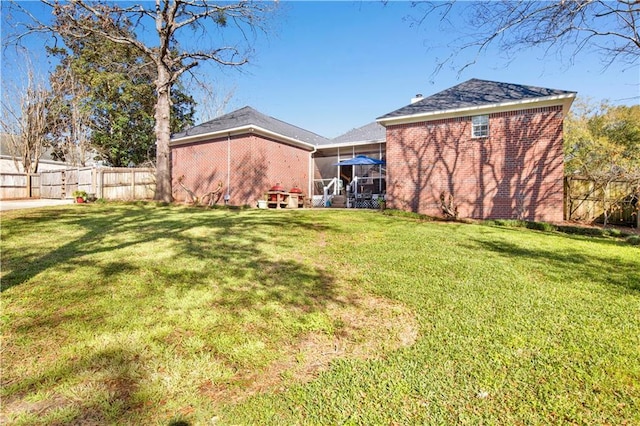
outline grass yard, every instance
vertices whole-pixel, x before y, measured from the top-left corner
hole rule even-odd
[[[619,239],[586,237],[516,228],[418,221],[368,211],[304,210],[213,210],[142,204],[79,205],[2,213],[1,424],[156,424],[160,425],[295,424],[640,424],[640,249]]]

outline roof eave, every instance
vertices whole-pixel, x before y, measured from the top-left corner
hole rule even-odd
[[[345,142],[340,142],[325,144],[318,145],[317,148],[318,149],[341,148],[344,147],[357,146],[386,143],[386,139],[376,139],[374,140],[355,141]]]
[[[233,136],[244,134],[256,134],[276,139],[284,143],[310,150],[313,150],[316,146],[312,144],[274,132],[268,130],[256,125],[245,125],[239,127],[212,132],[172,139],[170,142],[170,146],[176,146],[193,143],[201,142],[222,137]]]
[[[434,111],[423,113],[394,117],[382,117],[377,119],[377,122],[384,126],[414,123],[417,122],[468,116],[517,110],[557,105],[561,104],[565,113],[567,112],[576,96],[576,92],[571,92],[564,94],[544,97],[542,98],[533,98],[507,102],[445,110]]]

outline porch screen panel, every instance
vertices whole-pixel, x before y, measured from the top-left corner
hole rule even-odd
[[[356,175],[361,179],[363,179],[363,189],[365,189],[380,194],[386,192],[386,166],[382,165],[368,165],[364,166],[354,166],[354,176]],[[380,146],[369,146],[355,147],[355,155],[364,155],[368,157],[385,161],[386,159],[386,153],[384,147],[380,150]]]
[[[315,168],[316,166],[315,175],[315,179],[332,179],[337,176],[338,172],[338,167],[333,164],[338,162],[338,156],[329,156],[325,157],[315,158]]]

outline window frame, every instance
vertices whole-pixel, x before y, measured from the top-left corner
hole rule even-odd
[[[489,114],[480,115],[472,116],[472,124],[471,128],[472,138],[476,139],[479,138],[485,138],[489,136]]]

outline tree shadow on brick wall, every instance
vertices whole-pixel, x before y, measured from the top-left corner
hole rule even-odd
[[[454,203],[470,216],[477,218],[517,218],[525,220],[539,220],[547,205],[554,203],[562,203],[562,181],[554,182],[549,176],[562,175],[563,170],[561,138],[562,134],[561,111],[542,114],[526,114],[503,118],[492,118],[491,128],[498,133],[485,138],[470,138],[471,120],[448,120],[419,128],[397,129],[400,148],[399,152],[401,161],[405,164],[406,175],[394,178],[391,194],[403,194],[405,198],[395,199],[396,208],[430,214],[442,213],[440,196],[453,197]],[[410,191],[402,191],[402,185],[410,186]],[[418,136],[409,133],[418,131]],[[547,187],[554,188],[549,193]]]
[[[428,125],[420,134],[421,140],[411,142],[412,138],[408,135],[403,135],[399,138],[401,148],[400,152],[401,158],[405,165],[407,174],[396,180],[402,185],[403,180],[409,183],[411,190],[408,199],[401,199],[397,207],[414,212],[433,214],[440,211],[440,194],[444,192],[456,196],[458,193],[459,183],[457,179],[458,169],[462,166],[461,157],[467,148],[461,141],[457,134],[453,134],[449,127],[441,125]],[[400,192],[397,187],[395,191]]]
[[[446,198],[453,197],[454,203],[458,203],[467,194],[460,194],[459,189],[462,185],[459,174],[459,170],[468,166],[461,157],[469,148],[468,144],[461,138],[459,133],[452,133],[449,129],[442,126],[438,126],[430,131],[429,139],[434,147],[434,165],[445,175],[445,180],[438,185],[431,185],[430,198],[434,204],[439,200],[441,194]]]
[[[406,168],[407,175],[399,177],[395,177],[390,184],[389,192],[392,194],[405,193],[405,196],[401,197],[394,196],[394,207],[404,210],[408,210],[414,212],[420,212],[420,207],[424,201],[426,191],[429,186],[434,169],[434,165],[428,155],[429,151],[429,146],[426,142],[418,143],[408,143],[404,135],[398,138],[400,141],[400,156]],[[401,188],[407,184],[407,181],[412,188],[407,198],[406,194]],[[395,130],[399,132],[403,130]]]
[[[265,153],[262,150],[258,152],[251,152],[245,153],[238,164],[235,169],[237,174],[233,179],[234,183],[232,188],[230,188],[231,198],[234,204],[255,206],[256,201],[262,198],[263,194],[269,189],[269,184],[267,176],[267,170],[268,166]]]
[[[563,168],[561,139],[562,135],[562,121],[557,116],[558,112],[543,115],[538,122],[530,114],[504,118],[504,125],[506,142],[503,146],[504,152],[497,154],[505,158],[498,168],[491,160],[493,153],[484,144],[481,153],[481,166],[489,168],[497,189],[488,217],[499,218],[512,218],[524,220],[539,220],[546,204],[560,203],[558,208],[562,210],[562,182]],[[559,175],[559,181],[552,185],[553,191],[547,191],[545,186],[552,182],[550,176]],[[480,192],[477,205],[483,205],[487,193]],[[484,177],[484,170],[480,170],[479,176]]]
[[[172,190],[174,199],[179,200],[191,200],[189,193],[183,187],[183,185],[194,193],[200,198],[209,193],[216,190],[221,181],[225,185],[223,173],[219,173],[218,168],[209,168],[204,164],[185,174],[172,177]],[[179,182],[180,178],[182,181],[182,186]]]

